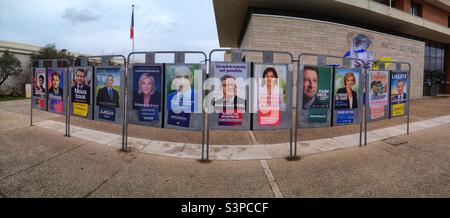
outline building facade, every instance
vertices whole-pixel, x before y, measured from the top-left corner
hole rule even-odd
[[[5,41],[0,41],[0,55],[4,55],[2,54],[7,50],[20,60],[22,69],[22,73],[18,75],[9,77],[5,81],[0,88],[0,95],[25,95],[25,84],[30,84],[32,77],[30,65],[30,57],[32,53],[37,53],[42,47],[31,45],[13,42]]]
[[[348,54],[363,48],[365,53],[362,57],[368,60],[388,60],[411,63],[411,95],[414,100],[430,95],[450,94],[450,54],[450,30],[449,26],[450,12],[450,1],[431,0],[427,1],[395,0],[388,1],[346,0],[322,0],[318,1],[302,0],[279,0],[275,1],[263,0],[213,0],[220,45],[224,47],[233,47],[249,49],[288,51],[295,55],[302,53],[316,53],[343,57]],[[314,60],[304,60],[305,64]]]

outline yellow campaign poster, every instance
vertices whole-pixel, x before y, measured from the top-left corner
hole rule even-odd
[[[404,104],[394,104],[392,110],[393,108],[393,114],[392,114],[395,118],[395,116],[399,116],[404,115]]]
[[[73,103],[73,112],[75,115],[84,116],[82,117],[87,117],[88,113],[88,107],[89,105],[84,103],[74,102]]]
[[[373,64],[372,66],[372,70],[380,70],[379,63],[380,62],[385,62],[385,67],[384,65],[385,69],[388,69],[390,65],[390,63],[386,63],[387,62],[393,61],[392,60],[392,58],[388,57],[380,57],[380,59],[379,57],[377,61],[379,62]]]

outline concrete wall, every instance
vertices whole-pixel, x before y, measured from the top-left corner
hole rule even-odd
[[[341,57],[350,49],[351,41],[351,36],[360,33],[365,34],[371,37],[373,42],[368,51],[373,51],[375,58],[384,57],[391,57],[393,61],[410,62],[412,66],[412,72],[411,76],[412,82],[411,90],[413,99],[419,99],[423,97],[424,48],[426,43],[418,41],[349,26],[326,22],[298,18],[263,15],[252,15],[247,29],[241,44],[241,48],[254,49],[289,51],[295,56],[301,53],[316,53],[339,56]],[[260,61],[259,57],[249,55],[245,56],[247,61]],[[301,59],[306,63],[315,63],[313,59]],[[275,60],[285,62],[287,58],[280,56]],[[341,61],[336,60],[331,62],[339,63]],[[296,81],[296,75],[294,75],[294,81]],[[296,73],[296,66],[293,67]]]

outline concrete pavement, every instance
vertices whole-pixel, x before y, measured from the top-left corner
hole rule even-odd
[[[62,133],[35,126],[31,127],[23,122],[27,120],[26,110],[22,109],[14,102],[2,103],[0,105],[0,120],[9,124],[0,126],[0,197],[276,197],[275,183],[283,197],[450,197],[450,128],[450,124],[444,124],[415,131],[410,136],[400,135],[372,143],[365,147],[351,147],[331,152],[325,152],[303,156],[299,161],[288,161],[282,158],[266,160],[266,166],[259,160],[222,161],[218,160],[207,163],[201,163],[193,159],[184,159],[145,154],[136,150],[124,153],[115,147],[71,137],[64,137]],[[421,120],[423,121],[439,116],[450,115],[450,110],[443,110]],[[44,112],[35,112],[47,117],[38,121],[55,120],[60,118]],[[450,99],[439,99],[439,104],[450,104]],[[269,179],[268,172],[273,178]]]

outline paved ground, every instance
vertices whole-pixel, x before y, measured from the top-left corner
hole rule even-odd
[[[243,197],[409,197],[450,197],[450,124],[443,125],[413,132],[410,136],[403,135],[372,143],[365,147],[356,147],[306,156],[297,161],[288,161],[284,159],[240,161],[215,161],[208,163],[201,163],[196,160],[164,157],[133,151],[123,152],[116,148],[82,140],[74,137],[68,138],[57,132],[35,126],[29,127],[29,109],[26,101],[0,102],[0,197]],[[413,121],[423,120],[438,116],[450,115],[450,98],[445,98],[414,101],[412,105]],[[35,111],[37,121],[62,119],[57,115]],[[121,129],[115,126],[88,122],[93,126],[113,132]],[[383,122],[371,124],[373,129],[383,127]],[[247,133],[241,133],[244,138],[239,141],[251,140]],[[264,141],[256,133],[257,140]],[[217,133],[220,138],[227,136]],[[183,133],[189,138],[191,133]],[[388,122],[396,123],[395,119]],[[234,137],[240,136],[234,133]]]

